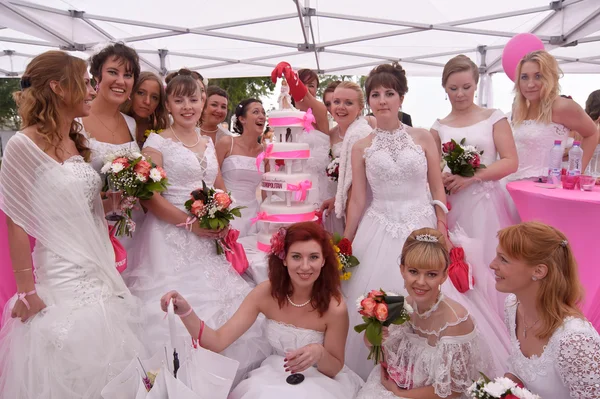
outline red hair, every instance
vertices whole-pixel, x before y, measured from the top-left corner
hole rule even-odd
[[[337,256],[332,246],[329,234],[318,224],[314,222],[303,222],[291,225],[287,229],[284,248],[286,255],[292,243],[314,240],[320,245],[325,261],[320,273],[312,288],[311,304],[321,317],[328,310],[332,297],[341,303],[341,287]],[[293,294],[293,288],[289,274],[281,259],[276,254],[269,254],[269,278],[271,285],[271,296],[277,300],[281,309],[286,304],[286,295]]]

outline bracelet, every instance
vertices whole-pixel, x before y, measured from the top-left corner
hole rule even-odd
[[[26,293],[25,292],[19,293],[17,293],[17,300],[21,300],[25,305],[28,311],[29,309],[30,311],[30,306],[28,300],[27,302],[26,296],[32,295],[36,293],[36,291],[35,289],[31,291]]]
[[[198,336],[198,344],[201,348],[201,337],[205,326],[205,322],[202,320],[201,319],[201,324]]]
[[[28,271],[32,271],[34,269],[32,268],[26,268],[28,269],[14,270],[13,269],[13,273],[19,273]]]
[[[193,308],[190,308],[188,311],[181,315],[179,315],[180,318],[184,318],[188,316],[193,312]]]
[[[445,204],[439,200],[433,200],[432,199],[431,204],[435,206],[436,205],[440,207],[440,209],[445,213],[443,214],[447,214],[449,211],[446,205],[447,204]]]

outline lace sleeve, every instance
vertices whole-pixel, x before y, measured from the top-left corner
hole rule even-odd
[[[571,398],[586,399],[600,398],[600,338],[596,332],[586,332],[576,331],[568,334],[561,338],[558,348],[556,367],[560,374],[563,382],[569,389]]]

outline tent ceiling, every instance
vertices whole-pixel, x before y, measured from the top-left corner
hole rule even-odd
[[[532,32],[538,35],[557,58],[566,73],[600,73],[600,0],[506,0],[490,2],[477,0],[379,0],[371,4],[364,0],[263,0],[256,2],[237,0],[205,1],[173,0],[169,2],[150,0],[143,2],[105,0],[101,2],[92,0],[37,0],[28,2],[16,0],[0,0],[0,76],[19,76],[32,57],[46,50],[63,48],[84,59],[110,41],[124,41],[138,50],[142,59],[142,68],[162,74],[185,66],[198,70],[210,78],[268,75],[277,61],[286,60],[296,68],[307,67],[328,74],[367,74],[375,64],[399,60],[411,75],[440,76],[444,62],[462,52],[477,61],[484,74],[502,71],[500,57],[504,44],[518,32]]]

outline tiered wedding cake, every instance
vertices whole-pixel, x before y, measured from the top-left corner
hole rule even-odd
[[[280,111],[270,111],[268,121],[270,126],[274,128],[273,142],[267,144],[265,151],[257,159],[257,165],[264,159],[269,159],[270,171],[263,174],[261,186],[261,190],[266,192],[267,198],[263,201],[256,219],[261,223],[258,236],[258,249],[269,253],[271,236],[282,226],[288,225],[299,222],[316,220],[314,204],[306,203],[308,191],[312,186],[309,173],[292,173],[292,164],[297,163],[304,163],[310,156],[309,144],[303,143],[298,143],[296,139],[298,134],[304,130],[311,130],[314,119],[310,110],[306,112],[295,110],[289,104],[289,99],[286,95],[284,84],[280,101]],[[295,166],[294,170],[301,169]]]

